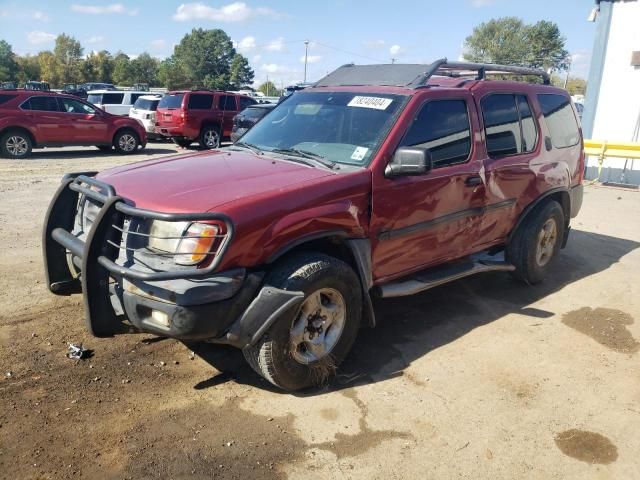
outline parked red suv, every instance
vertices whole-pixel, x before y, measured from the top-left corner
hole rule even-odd
[[[136,120],[112,115],[74,96],[42,91],[14,90],[3,90],[0,94],[0,156],[18,159],[29,156],[33,148],[52,146],[94,145],[103,150],[109,150],[113,147],[118,153],[125,154],[134,153],[138,147],[144,148],[147,142],[146,132]]]
[[[161,100],[158,106],[156,114],[156,132],[162,136],[172,138],[175,143],[182,147],[188,147],[193,141],[198,141],[201,147],[209,149],[218,147],[223,139],[228,138],[231,134],[234,116],[240,111],[251,105],[256,104],[255,100],[247,96],[222,91],[200,90],[192,91],[176,91],[167,93]]]
[[[67,175],[52,201],[44,229],[44,253],[48,287],[57,295],[83,292],[87,323],[92,334],[104,337],[132,329],[180,339],[229,344],[241,348],[251,366],[273,384],[292,391],[325,380],[348,354],[360,327],[377,324],[371,298],[408,296],[475,273],[506,270],[527,284],[536,284],[552,271],[552,262],[568,240],[570,220],[581,208],[584,159],[582,136],[568,92],[548,85],[550,77],[543,71],[518,67],[440,61],[427,66],[405,65],[343,66],[311,87],[290,95],[234,145],[216,152],[202,152],[115,168],[101,173]],[[487,80],[490,72],[542,77],[544,84]]]

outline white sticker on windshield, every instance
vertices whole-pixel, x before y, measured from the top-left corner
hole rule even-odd
[[[359,96],[355,96],[348,104],[348,106],[355,107],[369,108],[373,109],[384,110],[391,104],[393,100],[391,99],[379,97]]]
[[[359,161],[363,160],[368,151],[368,148],[364,147],[356,147],[356,148],[351,156],[351,159],[354,160]]]

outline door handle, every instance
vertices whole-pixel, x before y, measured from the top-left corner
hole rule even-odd
[[[477,186],[482,184],[482,178],[479,176],[470,176],[465,179],[465,185],[468,186]]]

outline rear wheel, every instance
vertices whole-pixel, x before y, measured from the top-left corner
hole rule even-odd
[[[122,130],[117,132],[114,138],[113,142],[113,146],[118,153],[123,155],[134,153],[137,149],[139,145],[139,139],[136,133],[130,130]]]
[[[202,148],[208,149],[217,148],[220,146],[221,138],[220,132],[218,127],[214,125],[208,125],[203,127],[200,134],[199,143]]]
[[[285,315],[276,321],[267,332],[255,345],[244,349],[245,357],[254,370],[274,385],[286,390],[297,390],[322,383],[332,376],[351,348],[358,332],[362,310],[362,294],[358,278],[349,265],[335,258],[321,254],[308,253],[293,256],[279,265],[268,277],[266,283],[285,290],[302,291],[306,297],[293,316]]]
[[[0,153],[4,158],[20,159],[28,157],[32,150],[32,142],[30,136],[24,132],[20,131],[11,131],[4,134],[0,139]]]
[[[557,201],[549,201],[531,212],[516,232],[506,250],[506,259],[517,268],[513,273],[515,277],[527,283],[532,284],[540,283],[546,276],[553,260],[558,255],[564,234],[565,225],[564,220],[564,211]]]
[[[182,139],[174,138],[172,139],[175,144],[182,148],[187,148],[191,145],[192,141],[187,139]]]

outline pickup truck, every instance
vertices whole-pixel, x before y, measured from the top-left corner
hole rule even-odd
[[[47,284],[53,293],[63,295],[83,292],[87,327],[96,336],[104,337],[133,330],[186,340],[229,344],[241,349],[250,365],[272,384],[287,390],[299,390],[327,380],[352,348],[360,327],[374,327],[377,321],[371,299],[411,295],[469,275],[490,271],[507,271],[525,284],[536,284],[552,273],[553,260],[568,241],[570,220],[581,207],[584,160],[582,133],[568,92],[550,85],[546,72],[521,67],[441,61],[428,65],[344,65],[310,87],[290,95],[231,147],[141,162],[104,171],[67,174],[53,199],[45,221],[43,243]],[[540,83],[489,79],[493,73],[540,79]]]

